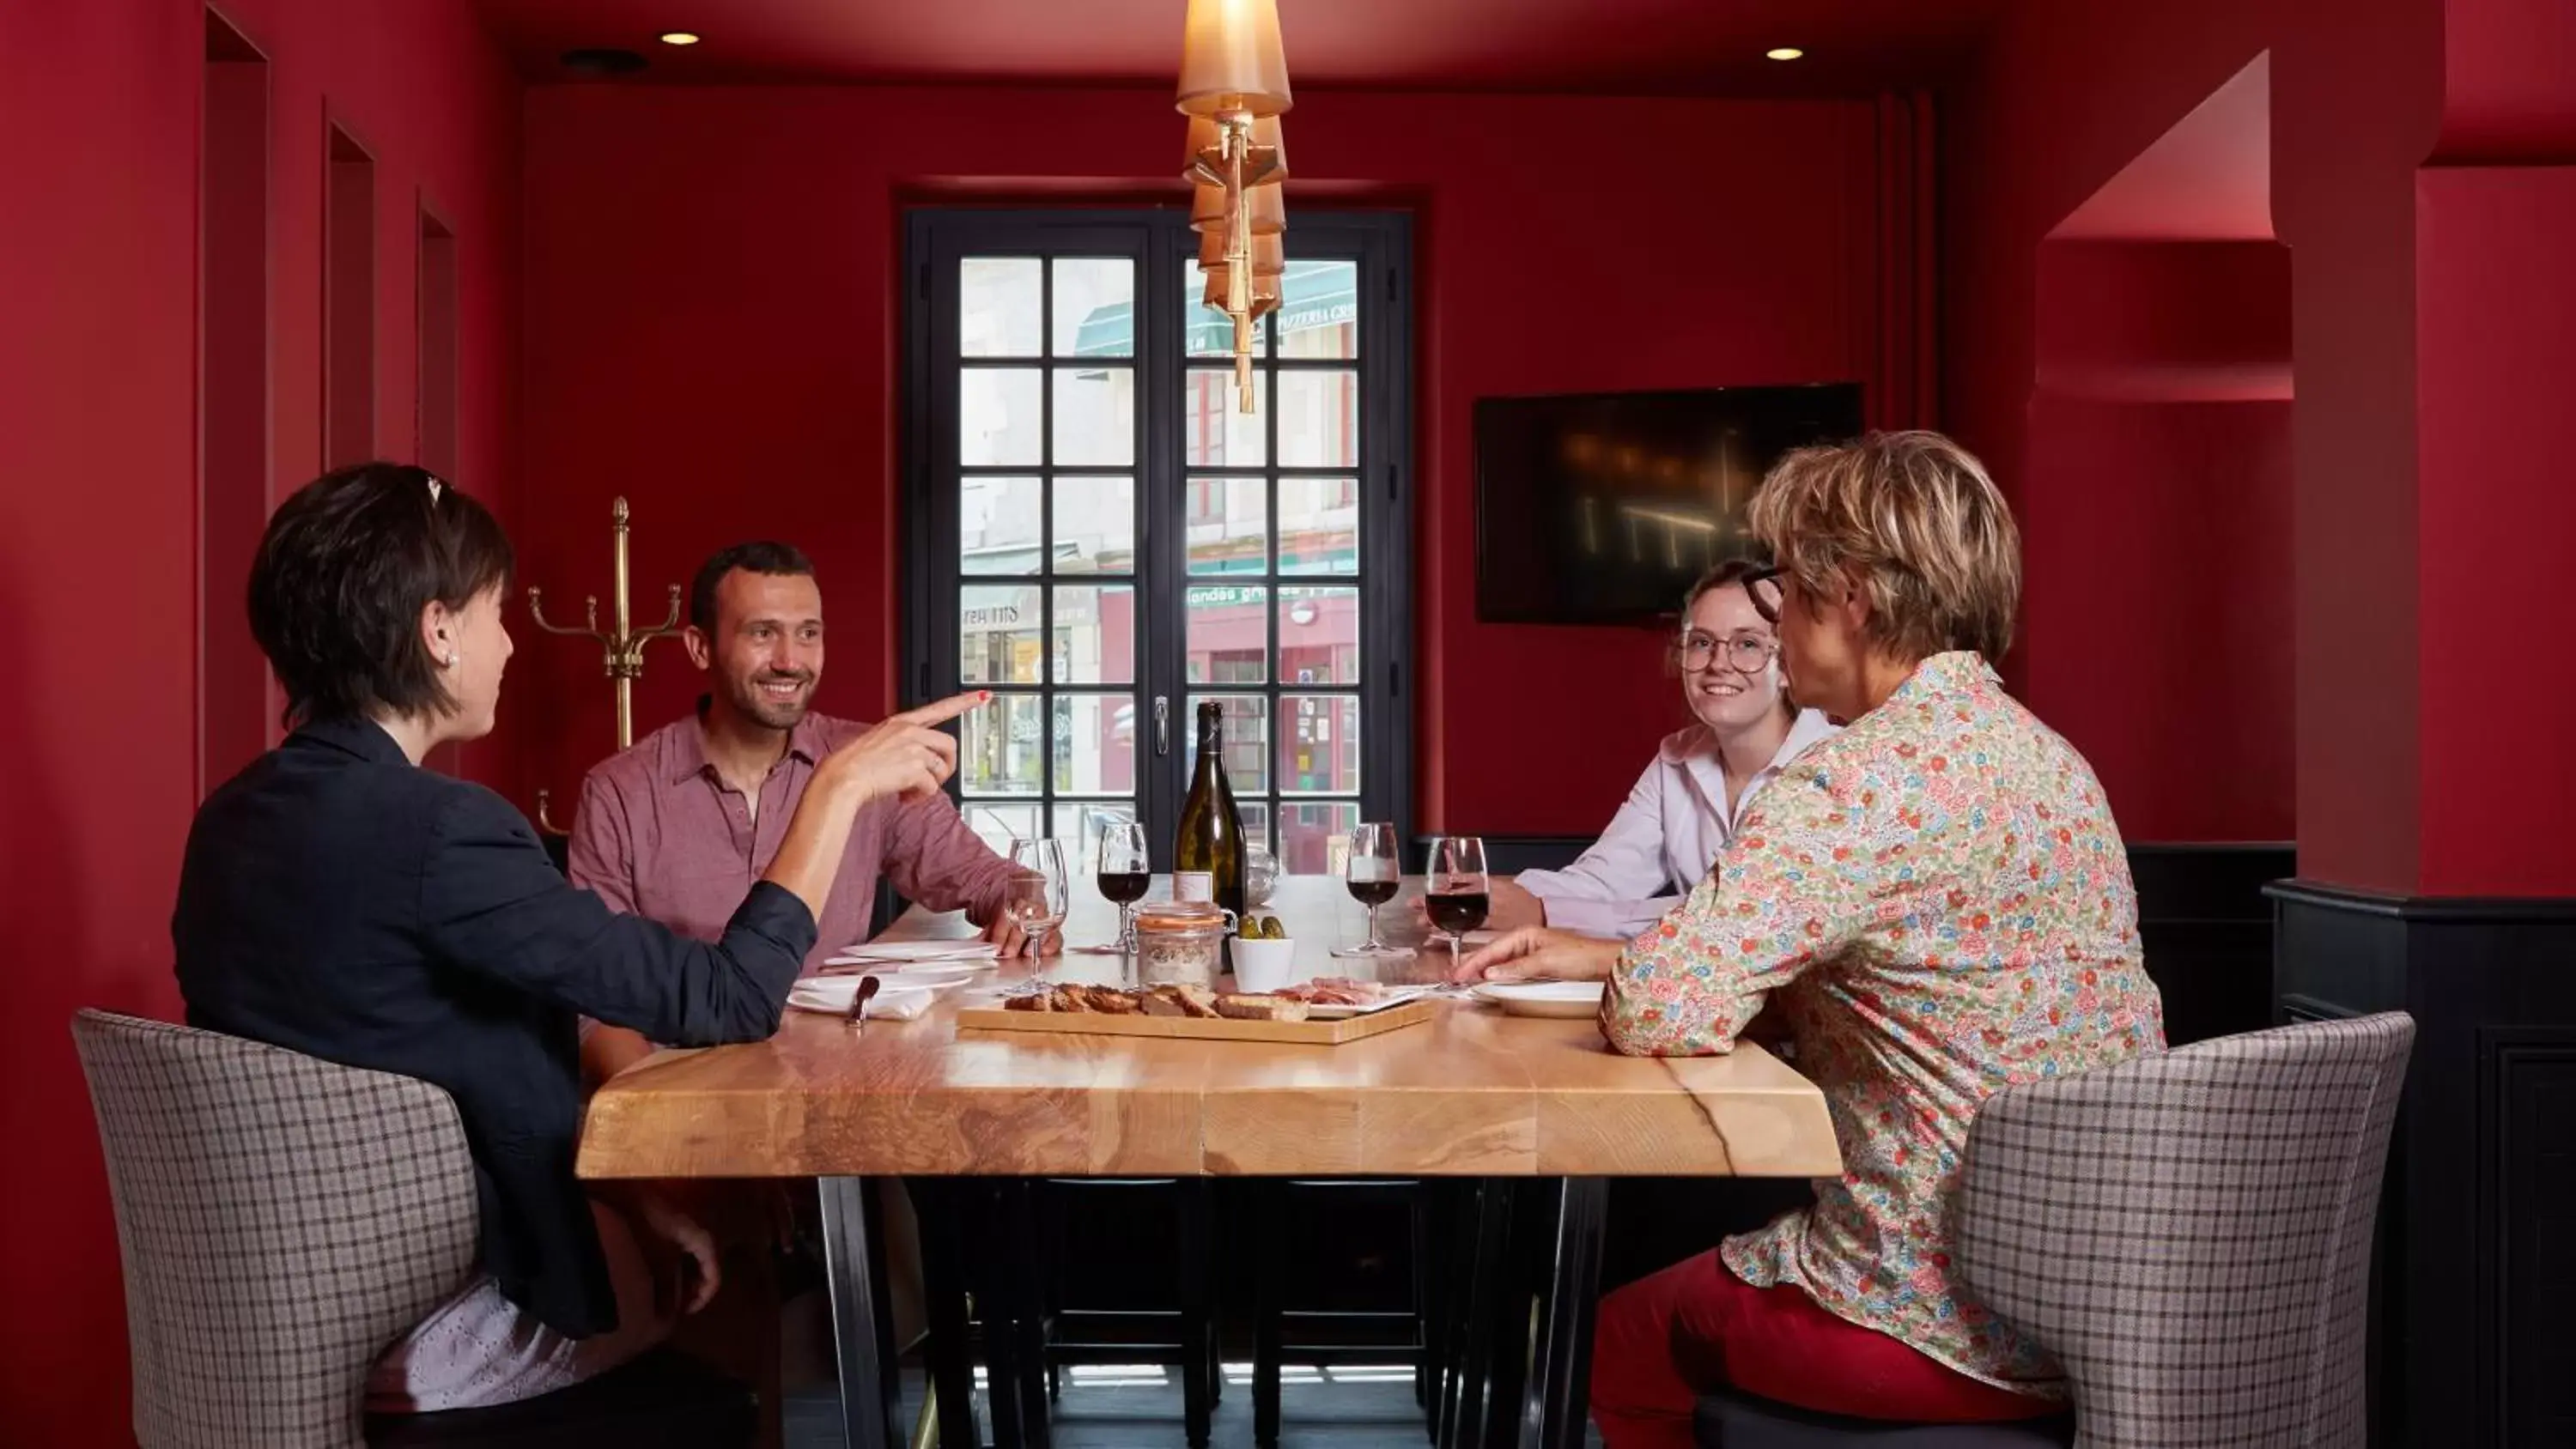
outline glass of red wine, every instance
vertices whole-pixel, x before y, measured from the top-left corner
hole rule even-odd
[[[1425,883],[1425,908],[1432,925],[1450,937],[1453,973],[1463,952],[1463,936],[1484,924],[1490,908],[1490,888],[1483,842],[1477,837],[1443,836],[1432,840]]]
[[[1378,910],[1396,895],[1402,874],[1393,824],[1382,822],[1365,822],[1358,825],[1351,836],[1346,872],[1346,884],[1350,894],[1366,908],[1369,926],[1367,940],[1358,947],[1335,949],[1331,954],[1336,957],[1374,957],[1406,954],[1382,942],[1378,929]]]
[[[1151,881],[1146,832],[1141,822],[1112,822],[1105,825],[1100,839],[1096,865],[1098,886],[1103,897],[1120,907],[1119,939],[1112,945],[1086,948],[1096,952],[1132,953],[1135,945],[1133,905],[1144,896]]]

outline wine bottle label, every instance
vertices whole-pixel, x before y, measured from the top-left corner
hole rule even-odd
[[[1178,901],[1193,901],[1208,902],[1214,900],[1214,879],[1213,872],[1176,872],[1173,877],[1174,899]]]

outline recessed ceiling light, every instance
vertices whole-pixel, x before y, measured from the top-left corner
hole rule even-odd
[[[1767,50],[1766,57],[1775,61],[1789,61],[1801,58],[1804,53],[1802,49],[1794,47],[1780,47]]]
[[[696,33],[685,31],[672,31],[663,33],[657,38],[664,44],[675,46],[691,46],[700,42],[701,36]]]

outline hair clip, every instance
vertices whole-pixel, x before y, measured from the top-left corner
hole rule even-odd
[[[440,499],[443,486],[440,480],[434,476],[428,476],[426,482],[434,506]]]

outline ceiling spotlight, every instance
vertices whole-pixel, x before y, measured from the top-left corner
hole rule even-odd
[[[676,30],[660,34],[658,38],[663,44],[675,46],[690,46],[699,43],[702,37],[696,33]]]
[[[1778,47],[1766,51],[1767,58],[1776,61],[1789,61],[1801,58],[1804,53],[1802,49],[1794,47]]]

